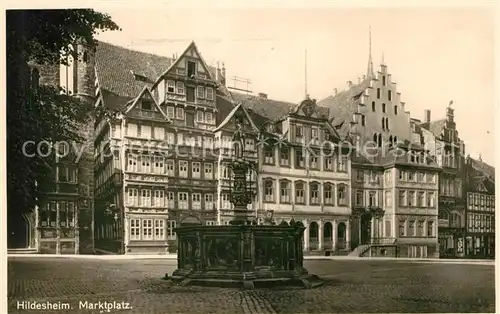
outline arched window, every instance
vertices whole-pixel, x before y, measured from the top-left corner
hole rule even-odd
[[[389,137],[389,146],[392,146],[393,142],[393,138],[391,134]]]
[[[323,188],[324,190],[324,201],[325,205],[334,205],[334,186],[330,183],[325,183]]]
[[[372,111],[375,112],[376,110],[376,106],[375,101],[372,101]]]
[[[309,229],[309,237],[310,239],[314,238],[318,238],[318,225],[315,221],[311,222]]]
[[[83,62],[86,62],[84,63],[88,62],[88,54],[86,50],[83,54]]]
[[[310,205],[318,205],[320,202],[319,188],[319,184],[316,182],[311,182],[309,186],[310,196]]]
[[[294,185],[295,185],[295,203],[300,204],[305,204],[305,197],[304,182],[302,181],[296,181]]]
[[[385,113],[386,113],[386,105],[384,102],[382,105],[382,112]]]
[[[275,202],[274,195],[274,180],[270,179],[264,179],[264,201],[267,202]]]
[[[281,180],[280,181],[280,203],[290,203],[291,199],[291,192],[290,190],[291,186],[291,182],[285,179]]]
[[[378,146],[381,147],[382,147],[382,135],[380,134],[378,134]]]
[[[347,204],[347,192],[345,184],[341,184],[343,183],[339,184],[338,185],[337,198],[339,207],[340,206],[346,206]]]

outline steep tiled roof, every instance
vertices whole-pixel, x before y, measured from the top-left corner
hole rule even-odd
[[[100,41],[96,48],[96,74],[101,91],[105,90],[109,92],[105,98],[109,100],[113,96],[120,98],[135,98],[143,90],[145,86],[151,87],[159,76],[163,74],[173,62],[173,58],[137,51]],[[209,70],[214,77],[216,77],[216,68],[209,66]],[[222,86],[218,89],[225,94],[229,93],[226,87]],[[137,80],[136,75],[143,77]],[[113,99],[114,103],[121,99]]]
[[[441,136],[443,128],[444,128],[446,123],[446,119],[441,119],[439,120],[433,121],[420,124],[421,127],[426,129],[430,131],[433,135],[439,138]]]
[[[330,118],[334,126],[339,125],[344,121],[351,121],[352,117],[352,113],[357,111],[357,107],[360,102],[363,93],[370,85],[370,77],[358,84],[352,85],[349,89],[339,92],[338,94],[329,96],[324,99],[319,101],[318,105],[329,108],[330,112],[329,113]],[[347,135],[350,127],[349,123],[343,123],[338,131],[344,138]]]
[[[475,158],[470,158],[471,160],[472,167],[478,171],[483,173],[484,174],[485,174],[493,180],[494,180],[495,176],[495,168],[480,160],[474,159]]]
[[[96,48],[96,73],[99,83],[100,88],[122,97],[136,97],[143,89],[145,85],[151,86],[157,78],[160,75],[169,67],[172,62],[171,58],[156,55],[132,50],[103,42],[99,42]],[[137,74],[145,77],[146,81],[137,80],[133,74]]]
[[[258,127],[262,126],[266,121],[277,121],[286,116],[291,112],[289,111],[297,105],[289,102],[279,101],[271,99],[258,96],[245,94],[231,91],[231,95],[237,105],[240,101]]]

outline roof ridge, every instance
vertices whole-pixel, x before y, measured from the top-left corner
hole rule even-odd
[[[121,49],[131,51],[129,52],[134,52],[138,53],[145,54],[156,57],[162,58],[166,58],[172,60],[172,57],[165,56],[149,52],[139,50],[112,43],[105,41],[97,40],[97,43],[100,44],[102,43],[107,45],[110,46]]]

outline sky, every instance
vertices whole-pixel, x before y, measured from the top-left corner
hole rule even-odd
[[[170,57],[174,53],[181,54],[191,41],[195,41],[204,60],[212,66],[224,61],[228,86],[247,88],[246,84],[232,82],[234,76],[251,80],[248,89],[255,93],[266,93],[270,98],[298,103],[305,98],[305,86],[310,97],[320,100],[332,94],[335,87],[340,91],[347,88],[347,81],[355,82],[366,72],[369,49],[369,28],[371,27],[372,54],[375,68],[379,65],[383,58],[411,117],[424,120],[424,109],[431,109],[431,120],[445,118],[447,104],[452,100],[459,135],[466,145],[466,152],[476,159],[480,154],[483,161],[494,166],[494,121],[495,115],[494,72],[494,12],[487,8],[305,8],[180,8],[109,8],[98,10],[108,13],[121,28],[122,32],[105,32],[97,36],[100,40],[137,50]]]

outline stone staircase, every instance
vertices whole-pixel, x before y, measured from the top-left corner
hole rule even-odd
[[[369,250],[371,246],[371,244],[362,244],[357,247],[346,256],[357,257],[358,257],[362,256],[365,252]]]
[[[36,254],[37,252],[37,250],[33,248],[8,248],[7,253],[10,254]]]

